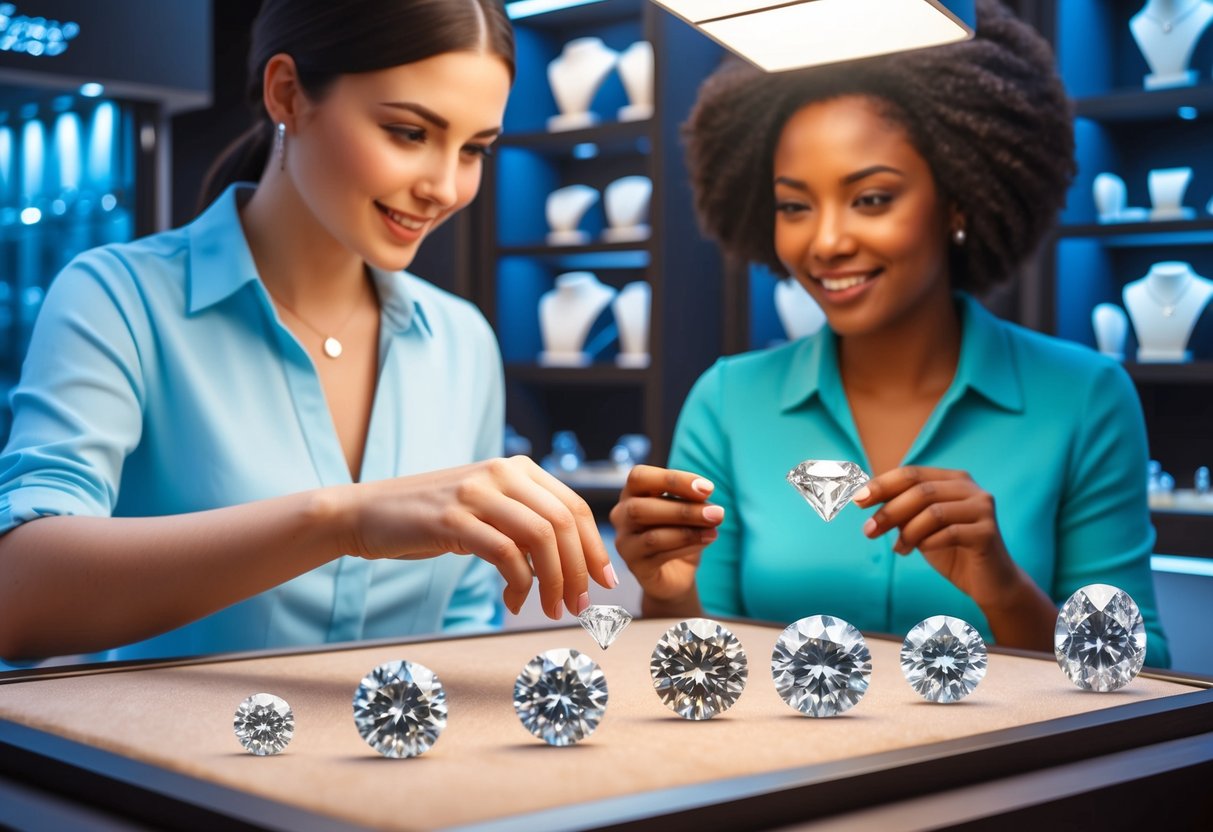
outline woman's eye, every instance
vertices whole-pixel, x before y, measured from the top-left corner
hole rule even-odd
[[[862,195],[856,199],[856,205],[860,207],[867,208],[881,207],[891,202],[892,196],[886,193],[872,193]]]
[[[803,203],[788,201],[777,201],[775,206],[778,213],[790,215],[802,212],[808,210],[808,206]]]
[[[489,145],[484,145],[472,144],[464,147],[464,152],[469,155],[481,158],[486,158],[493,155],[494,148]]]
[[[412,127],[394,126],[384,127],[388,132],[401,139],[413,143],[419,143],[425,140],[426,134],[424,129]]]

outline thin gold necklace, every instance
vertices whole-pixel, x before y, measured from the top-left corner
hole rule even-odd
[[[1174,27],[1180,23],[1199,7],[1202,5],[1203,0],[1196,0],[1190,6],[1168,19],[1163,18],[1148,11],[1143,10],[1146,17],[1157,22],[1164,33],[1170,33]]]
[[[341,325],[332,334],[328,334],[313,325],[275,294],[268,285],[263,283],[267,292],[276,304],[288,312],[297,320],[302,323],[322,339],[322,351],[329,359],[337,359],[343,354],[344,346],[337,336],[342,334],[358,310],[361,299],[356,302],[352,310]]]

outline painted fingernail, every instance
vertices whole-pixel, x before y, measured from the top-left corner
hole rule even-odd
[[[612,565],[608,563],[604,569],[604,575],[607,581],[607,588],[612,589],[618,586],[619,581],[616,573]]]
[[[867,519],[862,528],[863,533],[867,536],[872,536],[877,528],[877,523],[874,518]]]
[[[871,495],[870,489],[866,486],[864,486],[853,495],[853,500],[861,502],[867,500]]]
[[[714,484],[707,480],[702,478],[696,478],[691,484],[692,489],[702,494],[710,494],[714,489]]]
[[[581,616],[590,605],[590,598],[588,592],[583,592],[578,596],[577,603],[576,614]]]
[[[724,517],[724,509],[719,506],[708,506],[703,509],[702,514],[705,520],[714,523],[718,523],[722,521]]]

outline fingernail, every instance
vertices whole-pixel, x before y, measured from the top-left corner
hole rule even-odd
[[[618,586],[619,581],[616,573],[612,565],[608,563],[604,570],[604,575],[607,581],[607,588],[612,589]]]
[[[692,489],[705,495],[711,493],[714,489],[714,484],[704,478],[696,478],[691,484]]]
[[[861,529],[866,536],[871,536],[877,530],[877,523],[874,518],[868,518]]]
[[[705,520],[714,523],[718,523],[722,521],[724,517],[724,509],[719,506],[708,506],[703,509],[702,514]]]
[[[718,536],[716,529],[706,529],[701,534],[701,542],[708,543],[715,541]]]
[[[563,604],[562,600],[557,600],[553,608],[551,616],[552,620],[559,620],[562,616],[562,610]]]
[[[576,614],[581,616],[590,605],[590,598],[588,592],[584,592],[579,595],[577,601]]]
[[[861,502],[867,500],[871,495],[870,489],[866,486],[862,486],[853,496],[853,500]]]

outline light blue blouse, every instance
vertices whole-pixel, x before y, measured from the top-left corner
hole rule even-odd
[[[0,532],[47,515],[154,516],[203,511],[351,481],[314,364],[301,344],[281,322],[257,274],[237,213],[237,198],[249,185],[233,185],[190,225],[140,240],[86,251],[54,279],[36,325],[20,381],[12,395],[13,431],[0,460]],[[504,411],[502,364],[495,336],[476,307],[410,274],[372,271],[382,307],[379,375],[361,472],[364,482],[460,465],[501,454]],[[489,628],[502,622],[497,571],[477,558],[450,554],[423,561],[368,560],[345,556],[245,601],[158,637],[108,652],[110,659],[148,658]]]
[[[721,359],[698,380],[680,414],[669,465],[705,476],[717,485],[712,500],[727,511],[718,539],[705,550],[699,572],[700,593],[707,612],[787,622],[819,612],[840,617],[862,629],[902,635],[927,616],[946,613],[966,619],[990,639],[990,628],[978,605],[939,574],[916,552],[904,557],[894,553],[895,531],[869,541],[860,530],[873,511],[849,505],[830,523],[823,522],[784,477],[805,458],[851,460],[870,471],[838,373],[836,337],[826,328],[820,334],[773,349]],[[1096,582],[1120,586],[1138,602],[1146,622],[1149,665],[1167,666],[1170,656],[1158,616],[1149,558],[1155,537],[1146,500],[1147,445],[1141,406],[1131,381],[1121,366],[1085,347],[1053,339],[997,319],[969,296],[961,296],[962,348],[955,378],[905,457],[903,463],[963,470],[995,498],[998,523],[1011,556],[1059,604],[1078,588]]]

